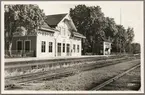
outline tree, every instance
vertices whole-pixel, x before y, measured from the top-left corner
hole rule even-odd
[[[122,52],[126,52],[125,49],[126,44],[127,36],[125,28],[121,25],[117,25],[117,31],[118,31],[115,36],[114,39],[113,45],[114,44],[118,53],[119,51],[121,53]]]
[[[140,44],[138,43],[132,43],[131,46],[131,51],[133,54],[137,54],[141,52],[140,49]]]
[[[82,33],[85,37],[86,35],[86,40],[83,44],[83,48],[84,48],[83,54],[87,51],[92,52],[94,53],[99,51],[99,48],[95,48],[100,46],[101,40],[105,38],[105,35],[103,30],[105,22],[105,18],[103,12],[102,12],[100,7],[98,6],[96,6],[88,7],[84,5],[78,5],[77,7],[76,5],[74,9],[70,9],[70,15],[79,33]],[[88,50],[84,50],[86,49],[86,46]]]
[[[77,7],[76,5],[74,9],[71,8],[70,11],[70,15],[79,33],[84,34],[82,35],[86,36],[86,38],[83,42],[82,44],[83,50],[83,54],[87,51],[89,51],[90,46],[91,48],[89,41],[88,41],[90,33],[89,35],[89,32],[91,23],[90,16],[90,10],[84,5],[78,5]]]
[[[104,14],[101,10],[101,7],[97,6],[92,6],[94,7],[89,7],[90,10],[91,20],[92,23],[91,24],[90,31],[92,31],[92,34],[91,34],[93,38],[92,42],[89,43],[92,43],[92,52],[96,54],[100,54],[100,51],[102,47],[101,45],[103,40],[106,39],[105,32],[104,34],[105,23],[105,19]]]
[[[105,20],[106,25],[105,26],[104,30],[106,38],[110,41],[113,42],[114,38],[118,31],[117,28],[116,24],[113,18],[106,17]]]
[[[126,31],[127,31],[127,37],[126,44],[127,42],[126,47],[126,51],[128,52],[132,52],[131,49],[131,44],[133,40],[134,36],[134,32],[133,28],[128,27]]]
[[[11,56],[11,51],[12,45],[13,35],[18,29],[19,27],[19,31],[23,26],[23,30],[25,28],[27,32],[27,34],[28,34],[33,31],[36,30],[44,23],[45,15],[41,9],[36,5],[30,5],[32,4],[26,5],[22,5],[16,4],[18,5],[6,5],[4,6],[5,12],[4,10],[5,20],[5,37],[8,39],[6,39],[8,43],[9,56]]]
[[[70,15],[79,33],[84,34],[82,35],[86,36],[86,40],[84,41],[82,47],[83,45],[83,55],[86,51],[91,52],[97,54],[99,54],[100,50],[102,46],[101,45],[104,40],[107,41],[105,40],[112,42],[112,51],[115,52],[120,52],[120,53],[128,51],[126,48],[128,48],[129,44],[133,41],[134,33],[133,28],[128,28],[127,30],[122,26],[124,25],[117,25],[114,20],[113,18],[105,17],[103,12],[102,11],[100,6],[90,6],[90,7],[83,5],[78,5],[77,7],[76,5],[74,9],[71,8],[70,11]]]

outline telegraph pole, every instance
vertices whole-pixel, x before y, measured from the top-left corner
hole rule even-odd
[[[122,18],[121,7],[120,10],[120,26],[122,23]]]
[[[121,8],[120,9],[120,26],[122,23],[122,19]],[[120,43],[120,54],[121,52],[121,39],[119,43]]]

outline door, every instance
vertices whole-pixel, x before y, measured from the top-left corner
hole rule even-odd
[[[25,52],[30,52],[30,41],[25,41]]]
[[[22,52],[22,41],[17,41],[17,52]]]

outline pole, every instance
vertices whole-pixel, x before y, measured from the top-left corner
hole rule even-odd
[[[122,23],[122,18],[121,7],[120,10],[120,26]]]

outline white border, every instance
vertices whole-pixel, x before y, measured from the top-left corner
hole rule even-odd
[[[29,3],[33,4],[44,3],[44,2],[48,3],[49,2],[49,4],[91,4],[99,2],[103,2],[101,3],[105,2],[106,3],[115,2],[119,2],[117,1],[2,1],[2,5],[5,4],[31,4]],[[142,2],[143,4],[143,1],[125,1],[127,3],[134,2]],[[120,2],[124,2],[124,1],[120,1]]]
[[[4,93],[4,84],[5,86],[4,77],[4,45],[5,47],[4,43],[4,39],[5,41],[4,36],[4,32],[1,32],[1,92]],[[1,1],[1,31],[4,31],[4,5]]]
[[[19,91],[14,90],[16,91],[5,91],[4,88],[4,32],[1,32],[1,47],[2,45],[1,50],[2,48],[1,52],[1,56],[2,54],[1,59],[1,90],[2,94],[17,94],[15,93],[20,94],[69,94],[67,93],[76,94],[98,94],[109,93],[107,94],[116,93],[134,93],[132,94],[140,93],[144,93],[144,40],[142,41],[141,46],[141,90],[139,91],[32,91],[32,90],[30,91],[26,90],[28,91],[17,90]],[[88,3],[87,4],[95,2],[104,2],[102,1],[82,1],[84,2],[80,1],[2,1],[1,4],[1,31],[4,31],[4,4],[28,4],[32,3],[30,4],[35,4],[43,2],[48,2],[52,4],[57,4],[55,3],[64,4],[77,4],[82,3],[80,4],[84,4]],[[143,1],[132,1],[135,2],[142,2],[143,4]],[[106,2],[111,2],[109,1],[103,1]],[[127,2],[131,2],[129,1],[124,1]]]

